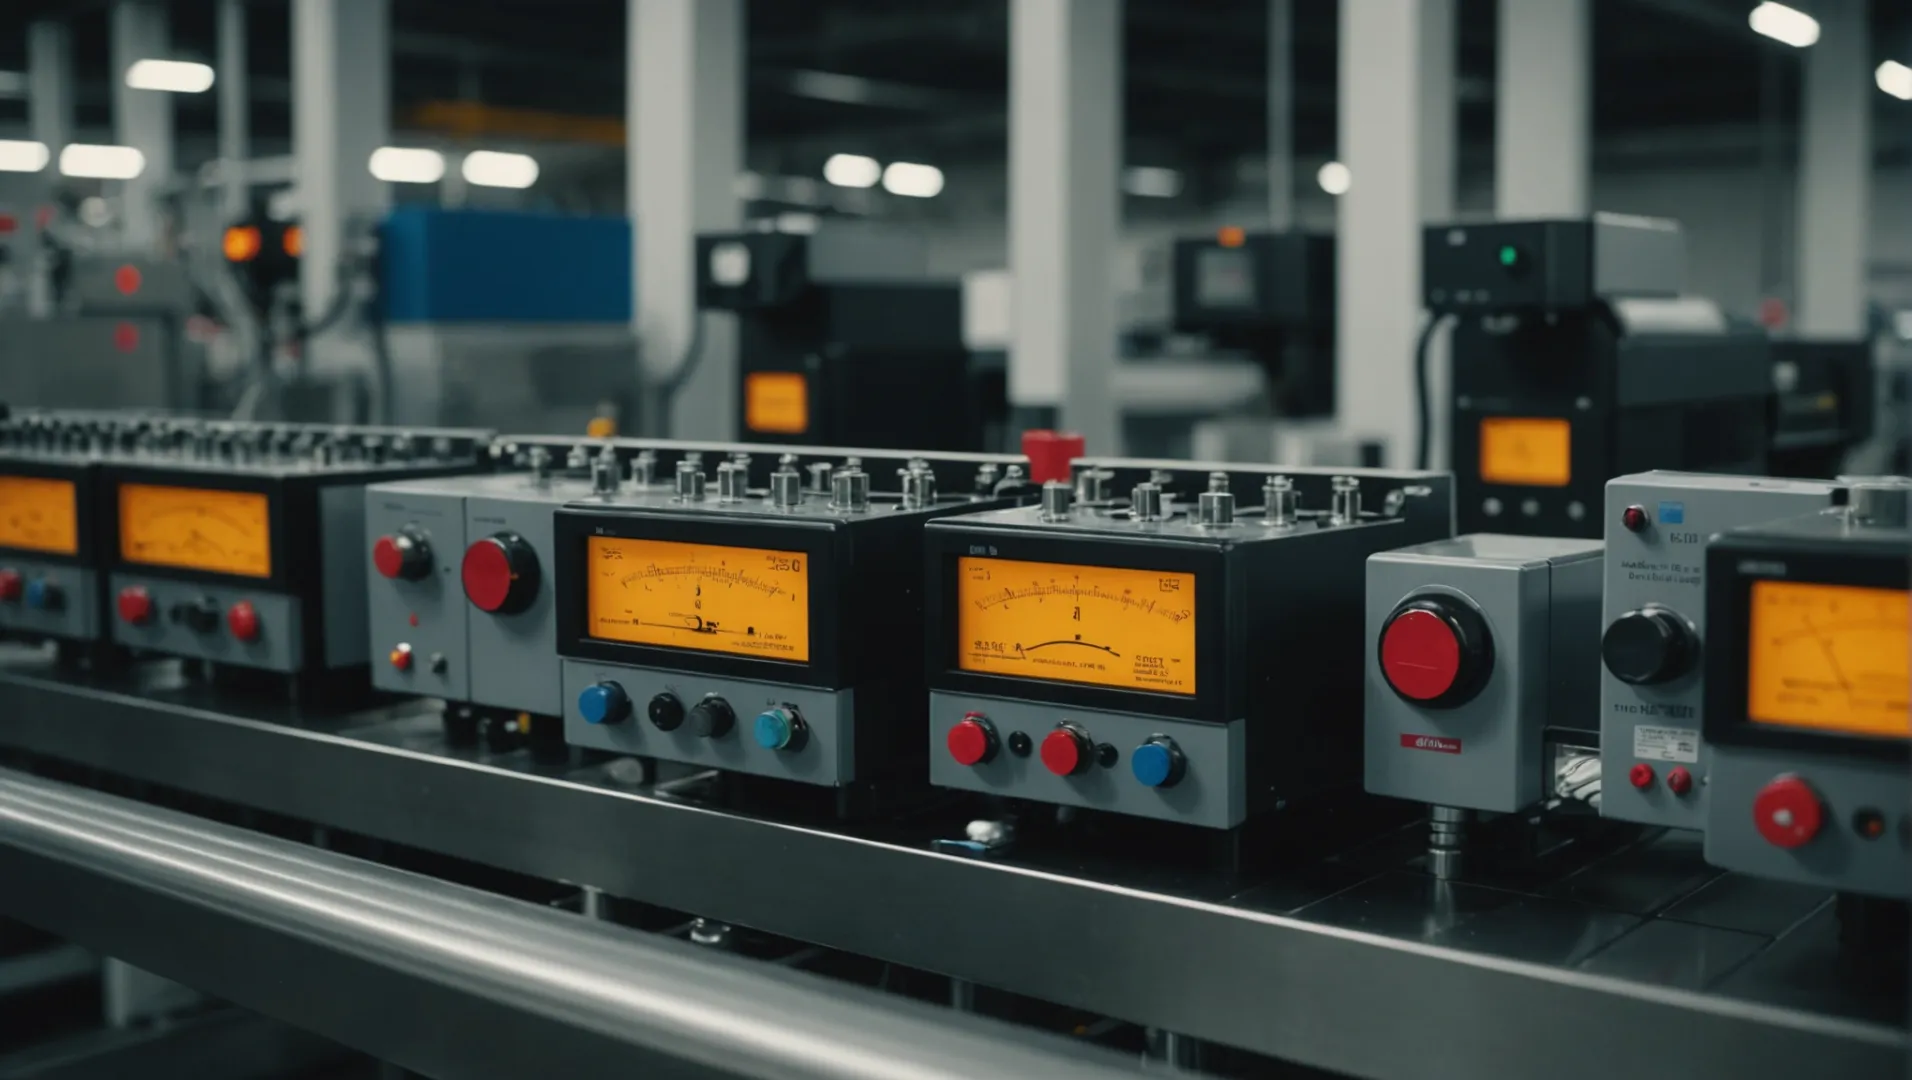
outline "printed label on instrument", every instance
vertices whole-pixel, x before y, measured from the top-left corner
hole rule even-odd
[[[1906,738],[1912,735],[1912,658],[1912,595],[1903,590],[1765,580],[1752,585],[1748,661],[1748,718],[1755,722],[1861,735]]]
[[[1195,574],[966,557],[958,559],[958,667],[966,671],[1189,695],[1196,694]]]
[[[807,559],[805,553],[640,539],[591,536],[587,545],[587,634],[597,639],[807,663],[810,655]]]
[[[54,554],[74,555],[78,553],[77,490],[73,481],[39,477],[0,476],[0,546]]]
[[[262,578],[270,577],[272,568],[269,501],[264,493],[122,483],[118,491],[121,558],[128,562]]]
[[[805,434],[808,429],[807,382],[803,374],[791,372],[755,372],[745,376],[745,426],[752,432],[771,434]]]
[[[1457,755],[1462,753],[1462,739],[1423,735],[1403,734],[1399,738],[1400,744],[1403,748]]]
[[[1701,732],[1694,729],[1641,725],[1634,728],[1634,758],[1642,760],[1687,763],[1697,763]]]
[[[1567,419],[1491,417],[1482,419],[1479,426],[1479,475],[1482,482],[1511,485],[1555,487],[1567,486],[1571,479],[1571,424]]]

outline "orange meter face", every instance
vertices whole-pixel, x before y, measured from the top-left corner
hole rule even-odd
[[[1912,738],[1912,662],[1908,655],[1912,645],[1912,594],[1901,590],[1779,581],[1755,581],[1752,587],[1749,632],[1747,716],[1754,722],[1866,736]]]
[[[1562,488],[1571,482],[1571,425],[1568,420],[1556,418],[1489,417],[1481,420],[1479,430],[1479,476],[1484,483]]]
[[[631,538],[592,536],[587,539],[587,634],[597,639],[807,663],[810,656],[808,556],[804,553]]]
[[[0,547],[72,556],[78,553],[77,497],[75,484],[71,481],[38,477],[0,476]]]
[[[1080,683],[1191,696],[1196,693],[1195,575],[1188,573],[964,557],[957,565],[958,666],[962,671]]]
[[[258,578],[270,578],[272,570],[269,500],[263,493],[134,484],[122,484],[118,489],[120,556],[128,563],[180,568]]]

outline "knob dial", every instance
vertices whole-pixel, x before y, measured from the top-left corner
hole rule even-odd
[[[953,759],[963,766],[973,766],[991,760],[997,751],[998,741],[992,724],[980,713],[968,713],[965,718],[950,728],[946,738],[946,746]]]
[[[1047,770],[1058,776],[1070,776],[1086,771],[1093,756],[1093,744],[1086,732],[1070,724],[1062,724],[1045,736],[1040,747],[1040,759]]]
[[[1648,607],[1627,612],[1615,620],[1604,633],[1601,646],[1602,658],[1608,670],[1622,681],[1637,685],[1663,683],[1679,677],[1691,669],[1698,648],[1691,629],[1677,613],[1665,608]]]
[[[689,719],[692,731],[700,737],[716,739],[727,735],[735,725],[735,714],[728,702],[716,695],[706,697],[690,710]]]
[[[210,597],[201,597],[196,601],[177,603],[171,610],[173,620],[196,632],[203,633],[210,633],[218,628],[222,613],[218,602]]]
[[[1771,781],[1756,794],[1753,806],[1755,827],[1762,837],[1775,846],[1786,849],[1795,849],[1811,841],[1821,829],[1824,818],[1823,803],[1813,788],[1798,776],[1789,774],[1780,776]]]
[[[1138,747],[1130,756],[1132,773],[1138,781],[1148,787],[1159,788],[1173,787],[1182,780],[1186,772],[1186,759],[1173,739],[1164,735],[1155,735]]]
[[[651,723],[661,731],[673,731],[682,725],[685,718],[685,710],[681,700],[674,694],[667,691],[656,694],[647,704],[647,716]]]
[[[1383,677],[1395,694],[1411,702],[1430,707],[1451,707],[1467,702],[1479,692],[1492,668],[1492,642],[1486,623],[1474,605],[1454,596],[1426,595],[1405,600],[1389,615],[1379,639],[1378,658]]]
[[[467,596],[480,610],[495,614],[516,614],[529,607],[537,595],[541,578],[539,561],[535,549],[517,533],[501,532],[474,542],[466,551],[461,568],[461,578]]]
[[[380,537],[374,544],[373,561],[375,569],[383,576],[389,579],[420,580],[431,574],[433,559],[429,542],[422,532],[412,527],[407,527],[393,534]]]
[[[620,684],[607,680],[596,683],[580,692],[578,699],[579,713],[587,723],[610,725],[620,723],[629,717],[631,704],[627,693]]]
[[[242,600],[233,604],[226,612],[226,619],[229,630],[234,638],[243,642],[250,642],[258,640],[261,634],[261,620],[258,612],[254,605],[247,601]]]

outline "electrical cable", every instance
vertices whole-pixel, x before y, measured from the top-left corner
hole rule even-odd
[[[1430,314],[1417,340],[1415,351],[1415,382],[1418,410],[1418,426],[1416,440],[1415,468],[1424,470],[1430,467],[1432,420],[1432,397],[1430,368],[1430,357],[1432,341],[1440,327],[1451,319],[1450,314]]]

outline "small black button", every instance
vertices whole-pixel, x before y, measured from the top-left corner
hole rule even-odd
[[[1010,734],[1007,740],[1007,744],[1011,753],[1018,757],[1028,757],[1033,750],[1033,741],[1028,734],[1018,731]]]
[[[651,698],[647,706],[647,715],[651,723],[661,731],[672,731],[680,727],[685,718],[685,711],[681,700],[674,694],[667,691],[659,693]]]
[[[1852,823],[1854,832],[1863,839],[1872,840],[1880,838],[1886,831],[1886,821],[1882,812],[1874,808],[1860,808],[1853,814]]]
[[[1119,750],[1113,745],[1108,743],[1102,743],[1096,749],[1096,759],[1098,764],[1105,768],[1112,768],[1116,766],[1120,758]]]
[[[692,730],[698,736],[712,739],[721,738],[731,731],[735,723],[735,713],[724,699],[715,695],[706,697],[690,710],[689,717]]]

